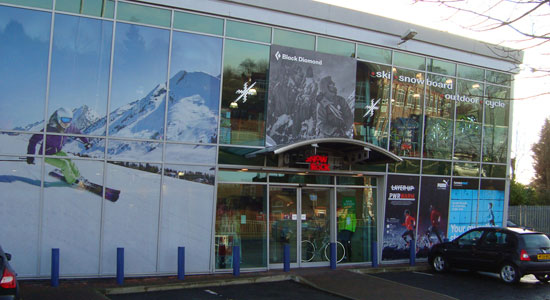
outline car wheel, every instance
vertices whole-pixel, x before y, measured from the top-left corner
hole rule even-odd
[[[439,273],[442,272],[446,271],[448,268],[448,264],[446,259],[441,255],[436,255],[433,259],[431,266],[433,270]]]
[[[542,282],[549,282],[550,280],[550,272],[549,274],[537,275],[535,275],[536,279]]]
[[[503,264],[500,270],[500,278],[506,283],[510,284],[519,282],[521,276],[517,267],[513,264],[509,263],[504,263],[506,264]]]

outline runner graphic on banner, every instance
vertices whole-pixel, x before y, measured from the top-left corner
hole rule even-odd
[[[417,257],[427,257],[428,251],[434,245],[442,242],[446,239],[447,233],[447,229],[450,189],[450,178],[440,177],[422,177],[420,200],[419,206],[418,235],[417,246],[418,250]]]
[[[418,177],[411,176],[389,175],[387,183],[387,192],[384,231],[384,243],[382,253],[382,260],[387,260],[404,259],[409,258],[411,240],[416,240],[416,220],[418,204]]]

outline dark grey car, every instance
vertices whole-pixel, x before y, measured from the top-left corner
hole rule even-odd
[[[19,299],[19,287],[14,269],[10,266],[9,262],[11,259],[11,254],[4,252],[0,245],[0,300],[9,299]]]
[[[546,282],[550,281],[550,239],[544,233],[518,228],[483,227],[485,228],[476,228],[468,231],[452,241],[435,245],[430,251],[428,259],[433,270],[437,272],[445,271],[452,267],[456,268],[499,273],[502,280],[507,283],[514,283],[519,281],[523,275],[533,274],[539,281]]]

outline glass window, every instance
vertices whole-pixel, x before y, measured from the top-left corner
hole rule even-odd
[[[425,81],[425,73],[399,69],[394,71],[395,75],[392,84],[391,119],[390,151],[401,156],[420,157],[421,147],[424,91]]]
[[[9,239],[9,246],[4,246],[7,251],[17,254],[17,276],[23,276],[36,277],[40,253],[51,253],[51,249],[46,252],[39,251],[39,242],[40,230],[45,214],[41,197],[47,188],[42,189],[41,184],[43,161],[41,157],[36,157],[32,166],[24,163],[18,157],[10,156],[0,156],[0,188],[2,192],[2,199],[0,203],[0,212],[3,231],[2,244]],[[2,154],[7,135],[0,133],[0,145]],[[54,184],[67,185],[46,175],[47,180]],[[75,205],[75,201],[68,205],[80,211],[79,205]],[[58,189],[69,190],[73,188],[56,187],[48,190]],[[52,186],[45,182],[44,187]],[[99,201],[85,201],[89,203],[93,202],[100,203]],[[91,232],[96,231],[92,228],[87,229]],[[76,200],[78,196],[72,199]]]
[[[456,65],[457,64],[448,62],[435,59],[428,59],[428,71],[430,72],[437,73],[445,75],[455,76],[456,70]]]
[[[246,171],[218,171],[218,177],[220,182],[267,182],[267,173],[258,173],[251,171],[250,172]]]
[[[318,184],[334,184],[334,177],[327,175],[306,175],[306,173],[290,174],[286,174],[271,173],[269,176],[269,181],[279,183],[295,183]]]
[[[432,158],[451,159],[452,155],[454,118],[455,101],[449,99],[455,92],[456,81],[452,78],[430,74],[428,74],[427,81],[427,93],[425,99],[425,117],[423,157]]]
[[[507,88],[488,85],[486,90],[487,98],[485,102],[485,109],[483,148],[483,161],[490,162],[498,162],[502,163],[506,162],[508,151],[508,132],[510,107],[510,90]]]
[[[355,45],[354,43],[338,40],[321,37],[318,37],[317,42],[317,51],[332,54],[350,57],[354,57],[355,51]]]
[[[122,2],[119,2],[117,9],[117,19],[136,23],[140,23],[158,26],[170,27],[171,23],[171,11],[169,10],[153,7],[145,6]]]
[[[357,62],[357,69],[354,120],[354,139],[361,140],[381,147],[387,150],[388,138],[389,112],[390,90],[391,68],[386,66],[363,62]]]
[[[43,234],[41,241],[42,253],[48,253],[53,248],[67,249],[62,251],[63,261],[68,263],[63,268],[63,273],[68,275],[87,274],[98,274],[100,246],[98,242],[101,234],[102,208],[102,195],[75,189],[67,185],[54,188],[44,188],[43,215],[40,229]],[[78,160],[72,159],[71,164],[90,182],[103,185],[104,161]],[[45,181],[46,186],[57,181],[52,176],[46,176]],[[54,168],[46,164],[46,174]],[[45,158],[47,163],[55,158]],[[74,202],[77,198],[79,202],[77,206]]]
[[[368,164],[364,165],[360,164],[351,165],[351,170],[355,171],[359,171],[378,172],[386,172],[386,165],[385,163],[383,164]]]
[[[270,49],[269,46],[230,40],[226,40],[224,54],[222,101],[220,137],[220,143],[263,146],[265,142],[265,109],[267,97],[267,74]]]
[[[357,49],[357,58],[371,61],[381,63],[391,64],[391,50],[374,47],[358,44]]]
[[[495,71],[487,70],[486,73],[486,79],[488,82],[507,86],[511,86],[512,76],[511,74],[504,73]]]
[[[479,176],[480,168],[480,164],[478,163],[465,163],[455,162],[453,166],[453,175],[458,176],[464,176],[477,177]]]
[[[82,136],[65,136],[48,134],[46,137],[46,155],[63,156],[76,156],[103,159],[105,150],[105,139],[89,138]],[[41,146],[43,136],[41,133],[33,136],[29,142],[29,147],[32,147],[36,149],[37,143]],[[34,153],[39,154],[38,150]],[[34,139],[38,137],[38,140]]]
[[[222,39],[218,38],[174,31],[172,39],[172,52],[169,87],[170,91],[168,104],[167,139],[187,142],[210,143],[217,143],[221,69],[222,47]]]
[[[345,257],[342,263],[349,262],[364,262],[371,261],[372,255],[372,242],[376,241],[377,231],[376,222],[377,218],[376,209],[377,189],[370,186],[362,189],[342,188],[337,188],[337,240],[344,245],[345,253]]]
[[[473,246],[477,244],[483,233],[484,232],[480,230],[476,230],[468,233],[467,233],[459,238],[458,239],[458,245],[463,246]]]
[[[337,184],[340,185],[352,185],[365,186],[369,186],[376,187],[377,183],[376,182],[376,177],[364,176],[360,175],[362,176],[341,176],[337,177]]]
[[[228,20],[226,24],[226,36],[231,37],[248,40],[269,43],[271,42],[271,28],[269,27],[240,22]]]
[[[177,273],[177,256],[174,252],[180,245],[185,245],[185,255],[194,258],[185,262],[185,272],[195,272],[208,273],[210,269],[210,259],[212,252],[211,238],[204,238],[211,236],[213,228],[212,220],[213,218],[215,189],[214,185],[215,179],[214,171],[208,167],[177,165],[164,165],[164,175],[162,183],[162,197],[159,246],[159,272]]]
[[[426,59],[425,57],[409,54],[395,51],[394,54],[393,63],[394,65],[399,67],[410,68],[424,71],[426,68]]]
[[[484,69],[468,66],[458,64],[457,73],[458,77],[474,80],[481,81],[485,80],[484,79]]]
[[[4,25],[0,27],[0,91],[0,128],[11,130],[38,131],[43,129],[44,110],[46,94],[46,84],[48,65],[48,58],[50,38],[50,28],[51,14],[43,12],[24,9],[0,6],[0,19]]]
[[[422,165],[422,172],[423,174],[434,175],[451,175],[451,162],[437,161],[427,160],[423,160]]]
[[[110,139],[108,144],[107,155],[108,159],[114,159],[118,160],[122,159],[126,160],[143,161],[161,161],[162,157],[162,144],[160,143],[139,141],[130,141],[116,140]]]
[[[508,166],[504,165],[483,164],[482,167],[481,176],[484,177],[488,177],[505,178],[506,176],[507,167]]]
[[[109,72],[111,56],[112,22],[87,18],[58,14],[56,16],[53,41],[50,86],[50,95],[48,103],[48,116],[54,115],[59,108],[65,108],[73,113],[73,123],[82,133],[96,135],[105,135],[105,129],[109,81]]]
[[[39,8],[50,9],[52,8],[52,0],[0,0],[0,3],[4,3],[18,5],[33,7]]]
[[[463,160],[480,161],[481,134],[482,106],[481,102],[483,93],[483,84],[462,80],[458,80],[458,92],[452,98],[456,103],[455,145],[454,154],[454,159]]]
[[[297,213],[297,188],[278,187],[272,186],[269,190],[269,235],[270,239],[269,243],[270,263],[283,263],[285,246],[288,245],[290,252],[290,263],[297,263],[297,224],[298,220]]]
[[[260,185],[220,184],[218,186],[216,211],[215,244],[215,269],[230,269],[234,266],[232,261],[234,246],[239,246],[240,256],[241,259],[240,268],[252,268],[267,267],[267,238],[266,234],[267,216],[267,187]]]
[[[158,232],[161,184],[161,164],[131,163],[116,161],[109,161],[106,165],[106,186],[120,190],[120,198],[115,205],[105,204],[102,216],[104,230],[102,234],[103,242],[101,268],[102,272],[100,275],[112,274],[115,272],[117,247],[122,247],[134,250],[125,252],[125,272],[132,274],[150,274],[157,271],[158,237]]]
[[[193,14],[176,11],[174,14],[174,23],[173,25],[175,29],[179,29],[199,32],[217,35],[223,35],[224,20],[222,19],[212,17]]]
[[[261,149],[249,148],[227,147],[220,147],[219,150],[218,164],[243,165],[264,166],[264,155],[259,155],[252,157],[247,157],[246,155],[257,151]]]
[[[310,50],[314,50],[315,46],[315,36],[307,34],[290,31],[279,29],[274,29],[274,35],[273,44],[302,49]]]
[[[114,14],[114,0],[88,0],[84,1],[76,0],[56,0],[55,5],[55,9],[57,10],[80,14],[109,18],[113,18]]]
[[[180,163],[204,164],[215,165],[216,157],[216,146],[207,146],[195,145],[181,144],[165,143],[165,161]]]
[[[395,173],[400,173],[419,174],[420,172],[420,160],[419,160],[406,159],[401,162],[394,163],[390,164],[388,164],[388,172]]]
[[[164,126],[166,82],[168,63],[169,41],[169,31],[156,28],[122,23],[118,23],[116,27],[116,34],[114,55],[110,109],[110,120],[109,135],[114,136],[153,139],[162,139],[164,132]]]

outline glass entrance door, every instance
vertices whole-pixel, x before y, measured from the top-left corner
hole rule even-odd
[[[297,188],[293,187],[270,187],[269,196],[269,207],[270,221],[269,228],[270,232],[269,237],[269,264],[283,264],[283,253],[285,245],[290,245],[290,263],[296,263],[298,250],[297,243],[299,233],[297,229],[298,219],[298,195]]]
[[[331,189],[327,188],[301,188],[301,218],[300,222],[301,234],[301,264],[320,262],[324,262],[328,263],[330,258],[330,209]]]
[[[269,231],[269,264],[283,264],[284,246],[289,244],[290,252],[290,263],[296,266],[309,264],[316,265],[328,265],[330,256],[330,208],[332,189],[328,188],[271,187],[269,190]]]

